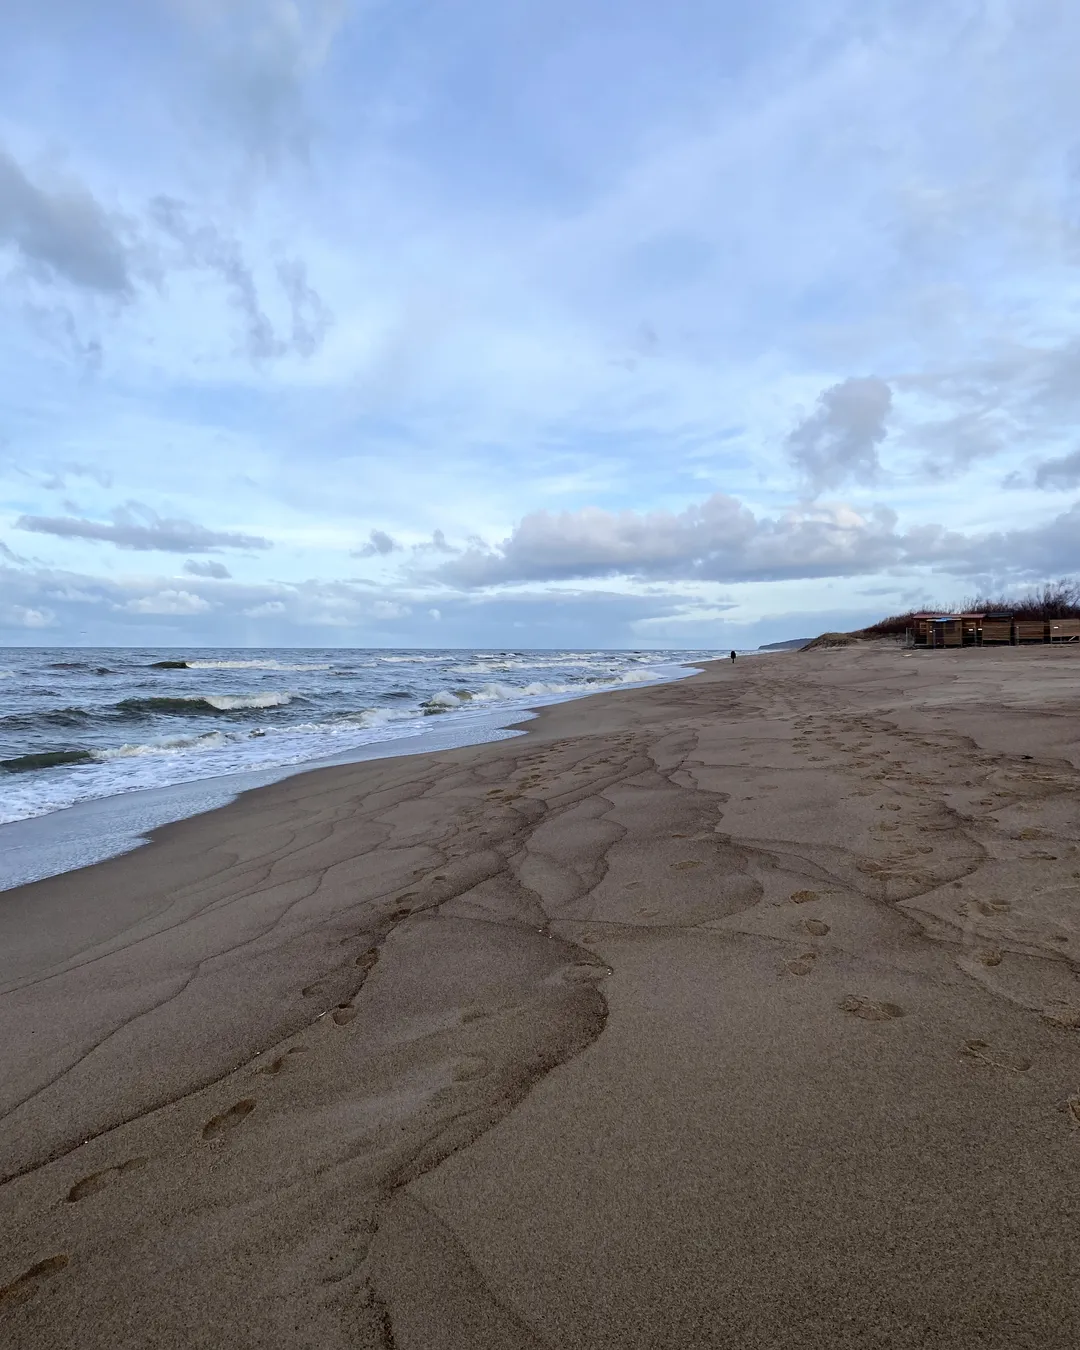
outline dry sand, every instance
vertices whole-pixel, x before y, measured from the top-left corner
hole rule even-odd
[[[23,1348],[264,1347],[538,1350],[667,1347],[1075,1349],[1080,1337],[1080,649],[908,653],[889,648],[786,654],[715,666],[687,683],[596,697],[545,711],[526,736],[502,744],[314,772],[250,794],[223,810],[166,828],[141,852],[0,897],[0,1344]]]

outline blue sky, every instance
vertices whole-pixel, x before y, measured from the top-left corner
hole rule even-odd
[[[6,0],[0,33],[0,644],[728,646],[802,635],[988,587],[1013,590],[1080,569],[1080,8],[1063,0],[765,0],[753,6],[720,0],[532,0]]]

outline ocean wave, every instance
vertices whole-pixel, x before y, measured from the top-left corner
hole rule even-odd
[[[87,725],[93,718],[93,714],[85,709],[77,707],[63,707],[30,712],[8,714],[0,717],[0,727],[7,731],[24,730],[33,730],[43,727],[62,727],[71,728]]]
[[[90,756],[95,762],[106,763],[118,760],[151,756],[178,756],[189,752],[202,753],[265,739],[286,740],[295,736],[306,738],[317,736],[335,737],[401,720],[410,715],[397,714],[385,709],[364,709],[338,717],[328,722],[295,723],[283,726],[230,731],[218,730],[195,734],[165,737],[142,743],[131,743],[106,749],[92,751]]]
[[[450,659],[449,654],[434,655],[426,654],[404,655],[380,655],[377,659],[378,664],[429,664],[442,663]]]
[[[21,773],[62,766],[92,762],[94,757],[89,751],[78,749],[74,750],[48,751],[33,753],[0,760],[0,770],[9,773]]]
[[[268,692],[254,695],[175,695],[125,699],[114,706],[123,713],[144,714],[161,713],[187,715],[205,713],[224,713],[248,710],[261,710],[285,706],[293,701],[294,695],[281,692]]]
[[[363,747],[415,737],[432,728],[430,719],[457,724],[466,740],[472,727],[513,720],[518,711],[598,691],[671,678],[678,661],[664,653],[542,652],[489,649],[475,652],[233,651],[210,652],[169,663],[174,671],[150,666],[159,651],[119,655],[108,685],[96,679],[94,662],[110,659],[106,651],[85,651],[86,661],[66,661],[67,652],[42,653],[34,665],[0,669],[0,679],[18,677],[19,683],[5,685],[0,730],[4,739],[0,822],[48,813],[84,801],[144,789],[353,756]],[[57,671],[44,666],[55,656]]]
[[[645,672],[629,672],[622,677],[606,675],[571,681],[534,681],[524,685],[513,685],[496,681],[489,682],[477,689],[443,689],[430,696],[422,705],[426,713],[440,713],[480,703],[526,702],[530,699],[599,691],[599,687],[610,687],[623,683],[639,683],[655,677]]]
[[[76,661],[78,662],[57,662],[48,664],[45,668],[51,670],[76,671],[91,671],[97,675],[112,674],[117,673],[111,668],[94,665],[88,662]],[[14,672],[8,671],[6,675],[11,676]],[[1,679],[5,672],[0,672]]]
[[[308,672],[332,669],[332,663],[288,663],[265,659],[263,660],[193,660],[186,662],[186,668],[191,669],[246,670],[267,670],[301,672]]]

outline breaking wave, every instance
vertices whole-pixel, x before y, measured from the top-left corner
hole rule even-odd
[[[278,691],[251,695],[191,695],[157,696],[125,699],[115,705],[116,709],[131,714],[153,714],[157,713],[190,715],[201,713],[224,713],[282,707],[293,701],[293,695]]]

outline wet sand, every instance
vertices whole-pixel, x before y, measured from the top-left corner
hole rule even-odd
[[[1080,1333],[1080,648],[919,653],[862,648],[757,657],[677,684],[610,694],[545,710],[523,737],[497,744],[317,771],[250,793],[222,810],[165,828],[140,852],[0,895],[0,1340],[9,1347],[290,1347],[381,1350],[908,1347],[1072,1350]]]

